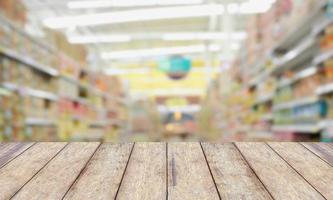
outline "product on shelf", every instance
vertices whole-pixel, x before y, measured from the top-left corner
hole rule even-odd
[[[303,139],[308,140],[318,138],[319,134],[313,134],[317,137],[304,136],[306,131],[320,133],[320,129],[315,126],[327,117],[332,108],[330,100],[326,99],[326,95],[319,95],[318,89],[324,84],[333,84],[332,56],[327,56],[327,60],[322,61],[317,67],[312,64],[317,62],[313,58],[317,58],[315,53],[321,53],[319,61],[332,51],[332,42],[333,24],[331,23],[323,32],[320,42],[321,49],[319,50],[317,44],[317,37],[313,35],[322,23],[327,21],[326,14],[324,10],[325,0],[307,0],[303,1],[291,0],[278,0],[268,12],[250,17],[248,21],[247,38],[240,52],[234,67],[237,73],[236,77],[241,77],[244,82],[243,86],[251,91],[255,96],[255,101],[252,107],[248,107],[244,110],[236,110],[230,101],[226,103],[226,113],[231,113],[228,117],[233,117],[233,124],[240,126],[244,124],[248,125],[250,132],[258,132],[263,131],[269,133],[273,131],[278,140],[288,139],[293,140]],[[307,46],[308,38],[313,38],[315,41],[313,45]],[[246,113],[247,117],[243,117],[238,112]],[[309,126],[311,130],[306,130]]]
[[[20,25],[24,25],[26,21],[26,9],[24,5],[21,0],[1,0],[0,3],[0,9],[7,17],[16,22],[22,24]]]
[[[86,52],[84,48],[70,45],[63,36],[59,36],[58,49],[48,46],[25,33],[18,25],[0,15],[0,128],[1,133],[0,140],[26,140],[45,141],[68,140],[73,139],[79,135],[86,135],[86,138],[92,138],[91,133],[102,135],[102,139],[113,130],[113,121],[127,119],[125,104],[118,104],[124,93],[123,88],[116,78],[106,76],[96,79],[100,74],[93,73],[84,68],[84,64]],[[18,0],[1,0],[0,7],[8,11],[8,5],[12,6],[14,1],[18,4]],[[112,118],[108,115],[111,110],[116,113]],[[8,91],[9,95],[2,95],[2,89]],[[65,53],[75,57],[75,59],[68,57]]]

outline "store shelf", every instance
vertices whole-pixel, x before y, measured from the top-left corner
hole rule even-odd
[[[257,85],[265,80],[270,76],[279,74],[284,71],[292,68],[297,66],[307,60],[311,60],[314,53],[313,49],[315,48],[317,43],[315,38],[311,36],[304,40],[297,46],[293,49],[291,50],[283,56],[279,58],[270,58],[273,60],[274,66],[275,67],[267,69],[251,80],[249,85],[252,86]]]
[[[266,69],[257,76],[251,80],[250,79],[249,85],[250,87],[253,86],[257,85],[262,82],[269,77],[272,73],[274,69],[272,68],[268,68],[270,69]]]
[[[71,141],[102,141],[104,136],[104,133],[76,133],[71,136]]]
[[[86,89],[89,91],[93,91],[94,94],[104,96],[106,98],[110,98],[108,94],[108,93],[102,91],[90,85],[81,83],[80,81],[73,78],[67,75],[61,75],[60,77],[64,80],[65,80],[75,85],[76,85],[81,88]]]
[[[310,96],[312,97],[307,97],[303,98],[288,102],[284,103],[276,104],[278,105],[273,106],[273,110],[275,111],[284,109],[288,109],[293,108],[299,106],[310,104],[317,102],[319,99],[319,97],[317,96]]]
[[[104,123],[100,123],[94,122],[95,123],[91,123],[90,122],[89,127],[96,128],[104,128],[108,125]]]
[[[77,102],[84,105],[91,106],[91,104],[88,100],[88,99],[80,97],[65,96],[61,96],[61,98],[63,98],[68,99],[68,100]]]
[[[47,119],[43,118],[27,118],[25,122],[27,124],[25,125],[32,126],[56,126],[57,124],[58,123],[54,120]]]
[[[84,87],[79,81],[74,78],[71,77],[67,75],[60,75],[60,79],[61,77],[62,79],[67,81],[75,85],[82,87]]]
[[[272,113],[268,113],[263,115],[260,117],[260,120],[267,121],[272,121],[273,119],[273,114]]]
[[[249,85],[252,86],[257,85],[267,79],[268,76],[281,74],[284,71],[297,67],[301,64],[308,60],[311,60],[314,55],[315,51],[314,50],[317,44],[317,42],[315,38],[311,36],[307,38],[298,45],[283,56],[279,58],[272,58],[275,67],[267,69],[251,80]],[[301,77],[297,77],[297,79],[303,78]]]
[[[12,93],[10,91],[5,88],[0,87],[0,96],[8,96]]]
[[[92,127],[100,127],[105,128],[106,126],[110,126],[111,125],[108,121],[104,121],[96,120],[97,121],[90,122],[89,126]]]
[[[317,36],[324,32],[325,28],[331,24],[333,23],[333,17],[331,16],[326,16],[322,21],[317,23],[317,25],[313,28],[312,35],[316,37]]]
[[[26,93],[27,95],[39,98],[46,99],[53,101],[57,101],[58,100],[58,96],[56,94],[44,91],[32,89],[26,89]]]
[[[120,126],[124,125],[124,121],[123,120],[115,119],[111,119],[113,120],[108,120],[110,125],[116,125]]]
[[[320,95],[324,95],[330,93],[332,93],[333,91],[333,83],[331,83],[329,84],[323,85],[317,88],[316,93],[316,94]]]
[[[248,68],[247,66],[243,66],[247,68],[245,69],[250,71],[249,72],[250,77],[251,75],[254,76],[259,74],[259,77],[261,74],[268,73],[264,71],[270,70],[268,69],[267,68],[263,70],[263,66],[265,66],[269,65],[270,61],[273,56],[272,51],[271,51],[264,53],[263,59],[259,59],[258,62],[257,62],[249,69]]]
[[[268,69],[258,75],[251,80],[249,85],[250,87],[258,84],[264,80],[268,77],[273,73],[275,74],[294,66],[298,64],[305,59],[309,57],[309,53],[305,54],[305,52],[309,52],[308,50],[315,46],[316,42],[316,32],[313,27],[316,22],[317,17],[320,15],[327,4],[327,2],[324,2],[317,7],[313,9],[312,13],[310,13],[296,26],[284,36],[282,40],[278,42],[266,56],[264,56],[263,60],[256,63],[256,64],[253,68],[257,69],[258,64],[262,65],[268,60],[273,60],[277,66],[272,69]],[[285,52],[294,46],[297,45],[294,49],[291,50],[281,58],[276,58],[273,52]],[[325,27],[323,23],[322,27],[316,27],[317,30],[322,29]],[[302,38],[306,37],[306,35],[310,35],[306,39],[302,41]],[[300,41],[300,43],[296,44]]]
[[[14,91],[19,91],[21,94],[30,96],[38,98],[47,99],[52,101],[56,101],[58,100],[58,96],[55,94],[50,92],[34,89],[25,87],[21,87],[15,84],[6,82],[8,83],[3,83],[3,86],[9,90]]]
[[[55,69],[38,63],[29,57],[27,56],[21,55],[14,51],[10,49],[4,47],[0,47],[0,54],[1,54],[7,57],[15,60],[38,71],[42,72],[46,74],[54,77],[59,75],[58,71]]]
[[[272,130],[275,132],[293,132],[302,133],[315,134],[319,132],[322,128],[319,124],[315,124],[311,125],[307,124],[297,124],[293,125],[276,125],[272,127]]]
[[[326,119],[322,120],[319,124],[320,127],[324,129],[325,128],[329,127],[333,127],[333,120],[331,119]]]
[[[297,43],[302,38],[309,34],[313,31],[313,27],[316,22],[317,18],[323,13],[323,10],[327,4],[327,2],[323,2],[323,3],[314,8],[313,8],[311,13],[309,13],[303,17],[301,22],[300,22],[290,30],[282,40],[273,48],[275,52],[284,51],[289,49]]]
[[[57,51],[55,47],[50,45],[50,43],[41,42],[43,41],[40,38],[32,36],[33,35],[28,34],[22,26],[14,21],[10,19],[2,12],[0,12],[0,23],[6,24],[7,25],[16,32],[23,36],[23,37],[27,38],[33,42],[35,44],[36,44],[42,48],[47,50],[52,53],[56,53]]]
[[[278,84],[278,88],[284,87],[289,85],[293,84],[298,81],[313,75],[317,73],[318,72],[318,68],[315,66],[310,66],[312,67],[307,67],[307,68],[299,72],[293,76],[294,77],[283,81],[282,81]]]
[[[311,36],[304,40],[297,46],[284,55],[283,57],[275,59],[274,62],[276,67],[274,69],[272,73],[274,74],[278,74],[282,72],[283,71],[296,67],[300,64],[301,64],[305,61],[310,59],[314,52],[312,50],[316,45],[317,44],[315,39]]]
[[[250,131],[247,137],[250,141],[262,140],[269,141],[273,140],[274,136],[274,133],[271,131],[257,130],[253,130],[255,131]]]
[[[254,104],[255,105],[263,104],[268,103],[272,101],[274,96],[274,93],[270,93],[270,94],[263,95],[257,98],[257,99]]]
[[[324,52],[323,52],[316,56],[313,60],[313,65],[317,66],[321,64],[327,60],[333,57],[333,49],[329,49],[331,50],[328,50]]]

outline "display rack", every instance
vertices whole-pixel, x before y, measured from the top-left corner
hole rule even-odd
[[[96,83],[98,75],[87,70],[71,58],[59,52],[54,48],[35,39],[23,31],[18,25],[2,16],[0,16],[1,25],[0,30],[0,38],[2,39],[0,45],[0,109],[0,140],[50,140],[54,141],[59,140],[116,140],[118,136],[114,133],[115,126],[120,126],[120,121],[126,120],[126,104],[123,98],[117,94],[111,92],[113,82],[108,82],[108,78],[99,80],[108,87],[100,89]],[[83,80],[78,76],[83,73],[87,78]],[[72,73],[67,73],[67,71],[72,71]]]
[[[249,21],[252,28],[248,30],[249,37],[244,44],[245,48],[241,50],[233,68],[228,73],[237,80],[241,77],[240,87],[232,90],[225,94],[220,100],[224,105],[225,120],[222,132],[231,134],[227,137],[235,139],[270,140],[301,140],[306,141],[311,140],[333,141],[332,124],[323,122],[333,120],[333,89],[330,65],[333,59],[333,47],[329,41],[332,34],[333,18],[326,13],[328,4],[326,0],[320,1],[307,0],[294,6],[295,11],[286,10],[286,15],[277,19],[272,17],[281,12],[279,2],[267,13],[255,16]],[[277,27],[282,30],[281,35],[276,35]],[[297,14],[297,20],[288,19]],[[274,43],[267,44],[267,41],[278,41]],[[255,55],[257,59],[253,59],[250,55]],[[304,12],[305,6],[309,12]],[[269,26],[267,31],[265,24]],[[223,83],[230,87],[229,83]],[[298,14],[300,10],[304,13]],[[266,133],[268,137],[263,137]]]
[[[274,90],[266,95],[271,96],[273,92],[273,104],[267,104],[267,101],[256,101],[255,105],[262,104],[266,104],[273,113],[269,112],[261,116],[260,120],[269,120],[272,118],[267,118],[262,116],[273,116],[272,131],[278,133],[313,134],[319,134],[326,129],[329,124],[320,122],[327,118],[327,109],[333,109],[329,106],[321,106],[320,102],[326,103],[324,96],[333,92],[333,87],[332,83],[327,83],[319,85],[312,91],[306,91],[307,95],[299,97],[290,97],[290,100],[285,100],[282,102],[276,100],[277,92],[289,87],[294,96],[300,84],[297,83],[307,80],[312,77],[319,76],[322,72],[322,65],[327,61],[333,57],[332,48],[323,52],[319,46],[319,40],[324,33],[326,28],[332,25],[333,19],[326,16],[324,10],[327,6],[327,2],[320,4],[297,25],[279,42],[272,48],[268,57],[264,58],[264,60],[257,63],[264,63],[270,60],[272,63],[272,67],[264,69],[262,64],[261,68],[265,70],[257,76],[253,77],[248,87],[256,89],[258,87],[269,79],[274,79],[277,84]],[[286,117],[290,116],[291,121],[307,121],[307,123],[283,124],[277,124],[276,117],[281,115]],[[313,111],[306,111],[307,107],[313,107],[318,104],[318,108],[324,108],[318,111],[312,108]],[[264,98],[261,93],[259,98]],[[289,74],[293,74],[290,78]],[[285,74],[289,76],[286,78]]]

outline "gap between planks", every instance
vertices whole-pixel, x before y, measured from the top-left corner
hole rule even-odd
[[[267,192],[272,199],[275,199],[272,194],[270,190],[267,187],[263,181],[256,172],[247,159],[240,150],[237,145],[234,142],[232,143],[233,145],[237,150],[246,163],[249,168],[253,173],[255,176],[259,181]]]
[[[121,179],[115,195],[115,198],[114,199],[116,200],[119,193],[120,188],[123,182],[126,171],[128,167],[128,165],[130,161],[134,148],[136,144],[137,143],[134,143],[131,149],[128,160],[127,161],[124,171],[123,171]]]
[[[294,170],[297,174],[305,180],[305,182],[306,182],[316,191],[325,199],[326,199],[324,195],[319,191],[318,190],[315,186],[311,183],[297,170],[281,155],[270,145],[267,143],[265,143],[269,148],[273,150],[273,152],[277,154],[283,161],[287,163],[287,166],[288,164],[290,168]],[[308,151],[308,149],[304,148],[304,150]],[[312,153],[314,152],[309,151]]]
[[[165,186],[166,192],[166,200],[168,200],[169,196],[168,190],[168,186],[169,182],[168,181],[168,143],[166,143],[166,157],[165,155],[166,159],[166,163],[165,161],[166,167],[166,188]]]
[[[321,144],[319,143],[299,143],[303,146],[310,151],[319,158],[328,164],[332,167],[333,167],[333,145],[329,145],[333,143],[329,143]]]
[[[200,141],[200,146],[206,162],[207,166],[209,170],[209,172],[212,178],[216,191],[220,200],[221,200],[221,195],[218,189],[214,176],[213,176],[211,168],[207,159],[207,157],[204,150],[201,142]]]
[[[20,152],[18,154],[14,154],[17,152],[16,151],[12,152],[7,152],[6,151],[5,156],[4,158],[0,158],[0,169],[4,167],[9,163],[29,149],[35,145],[37,143],[24,143],[24,145],[23,146],[19,146],[19,147],[17,150],[15,146],[14,149]],[[12,149],[7,150],[10,151],[12,151]],[[15,156],[11,157],[10,156],[14,155]],[[0,150],[4,150],[2,149],[0,149]],[[23,151],[22,149],[23,147]],[[26,146],[28,147],[25,147]],[[8,157],[9,156],[9,159]]]
[[[57,155],[69,145],[69,143],[66,143],[58,152],[51,157],[51,159],[46,162],[38,171],[37,169],[37,172],[24,183],[10,198],[10,199],[14,199],[12,198],[21,191],[23,187],[25,187],[34,177],[48,165]],[[36,142],[35,144],[37,144]]]
[[[63,200],[67,194],[73,186],[78,180],[86,169],[86,168],[88,164],[95,155],[98,150],[100,147],[102,143],[99,143],[98,147],[95,150],[87,161],[84,166],[79,173],[70,186],[65,193],[61,199]]]

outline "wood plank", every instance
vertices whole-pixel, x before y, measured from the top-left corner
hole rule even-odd
[[[61,199],[65,194],[77,177],[99,145],[99,143],[70,143],[52,160],[18,192],[12,199],[20,199],[24,200],[29,199],[39,200],[54,199]]]
[[[65,143],[37,143],[11,162],[6,165],[0,169],[0,200],[8,199],[24,185],[28,181],[51,159],[67,144]]]
[[[314,153],[322,159],[324,160],[332,166],[333,166],[333,146],[327,143],[302,143],[302,145],[306,147],[308,149]]]
[[[201,148],[200,143],[168,143],[168,195],[169,199],[176,200],[197,200],[210,200],[219,199],[218,193]]]
[[[310,200],[317,199],[315,200],[325,199],[310,185],[293,169],[278,155],[265,143],[236,143],[236,145],[239,149],[252,168],[258,176],[275,200],[276,199]]]
[[[1,168],[6,164],[19,155],[27,149],[33,145],[33,143],[4,143],[0,149],[0,168]]]
[[[131,156],[122,182],[117,195],[116,199],[125,200],[129,199],[131,200],[154,199],[162,200],[166,198],[166,143],[136,143]]]
[[[295,169],[314,187],[327,199],[333,199],[333,168],[310,151],[300,144],[296,143],[269,143],[270,146],[281,156]]]
[[[221,144],[203,143],[202,145],[209,165],[213,175],[219,192],[222,199],[236,199],[261,200],[272,199],[270,195],[257,177],[255,173],[253,172],[235,146],[231,143]]]
[[[72,187],[65,197],[64,200],[94,200],[98,198],[100,200],[114,199],[119,186],[127,163],[132,149],[133,144],[115,144],[105,143],[107,144],[102,144],[91,160],[87,166],[85,171],[81,175],[77,181]]]

